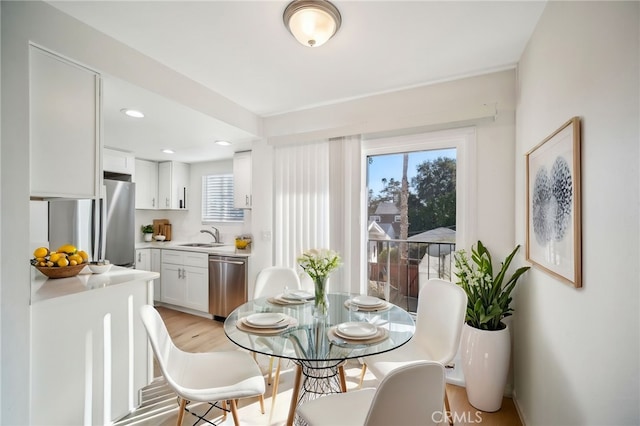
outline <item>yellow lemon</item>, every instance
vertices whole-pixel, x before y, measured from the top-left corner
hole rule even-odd
[[[66,258],[66,256],[64,254],[55,252],[51,254],[49,260],[52,262],[57,263],[58,260],[62,258]]]
[[[69,262],[66,257],[60,257],[62,258],[58,259],[57,264],[58,267],[65,267],[69,265]]]
[[[79,263],[75,260],[70,260],[69,263],[70,266],[75,266]]]
[[[87,253],[85,251],[81,250],[80,250],[76,253],[81,257],[82,261],[81,263],[87,262],[89,257]]]
[[[42,258],[46,257],[49,253],[49,249],[46,247],[40,247],[36,249],[35,250],[33,254],[35,258]]]
[[[55,264],[51,261],[47,261],[46,264],[47,267],[51,267]]]
[[[74,254],[77,252],[77,248],[74,246],[70,244],[66,244],[58,248],[57,252],[63,252],[70,255]]]
[[[82,257],[78,254],[77,253],[68,257],[68,258],[70,262],[76,262],[70,264],[75,265],[83,263],[83,261]]]

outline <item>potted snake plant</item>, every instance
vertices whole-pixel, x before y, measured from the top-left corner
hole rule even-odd
[[[530,267],[526,266],[517,269],[509,276],[507,275],[509,267],[520,246],[516,246],[501,264],[495,275],[491,253],[479,240],[476,247],[472,247],[470,258],[465,250],[454,252],[455,274],[458,279],[457,284],[466,292],[468,300],[465,323],[461,340],[461,350],[465,385],[469,401],[474,407],[487,412],[500,410],[508,373],[510,357],[510,332],[503,319],[513,314],[513,309],[510,305],[512,300],[511,294],[520,278]]]

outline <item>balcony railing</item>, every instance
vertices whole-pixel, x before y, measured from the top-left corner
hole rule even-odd
[[[368,239],[368,294],[381,298],[397,305],[411,312],[415,312],[417,307],[417,298],[419,290],[419,275],[424,274],[424,279],[437,278],[451,280],[451,275],[455,243],[429,242],[417,242],[408,240],[376,239]]]

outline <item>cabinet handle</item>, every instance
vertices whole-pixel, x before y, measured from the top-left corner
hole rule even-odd
[[[138,262],[141,262],[141,254],[139,251],[138,256]]]
[[[249,197],[247,194],[245,197],[245,205],[248,206],[249,204]]]
[[[182,271],[181,273],[182,269],[180,268],[178,268],[178,279],[181,279],[182,277]]]
[[[152,200],[152,207],[155,207],[155,197],[153,197]]]
[[[181,270],[183,271],[183,275],[182,278],[185,279],[187,278],[186,273],[186,269]]]
[[[167,197],[165,200],[165,207],[167,207],[168,209],[169,205],[169,200]]]

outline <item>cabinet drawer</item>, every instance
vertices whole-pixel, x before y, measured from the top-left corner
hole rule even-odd
[[[161,256],[162,263],[168,263],[181,265],[184,264],[184,256],[185,252],[177,250],[164,250],[163,248]]]
[[[208,268],[208,254],[204,253],[184,252],[184,266],[190,266],[197,267]]]
[[[186,266],[190,266],[208,268],[208,253],[200,253],[178,250],[170,250],[162,249],[162,263],[168,263]]]

